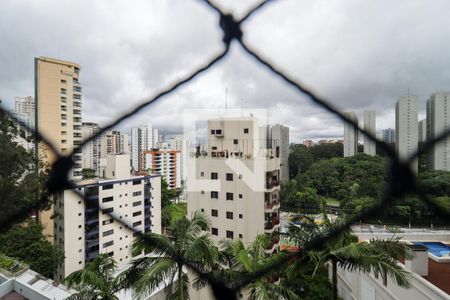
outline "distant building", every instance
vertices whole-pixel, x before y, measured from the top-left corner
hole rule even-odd
[[[82,169],[94,169],[97,173],[99,169],[100,149],[100,138],[95,138],[89,142],[83,147],[82,152]],[[83,140],[95,135],[100,131],[100,126],[96,123],[88,123],[82,122],[82,134]]]
[[[417,96],[413,95],[404,95],[399,97],[396,103],[396,126],[395,130],[396,138],[396,152],[401,160],[407,160],[417,151],[418,145],[418,121],[417,100]],[[411,167],[417,174],[418,168],[418,162],[417,159],[412,162]]]
[[[450,130],[450,92],[436,92],[431,95],[427,102],[427,136],[428,140],[432,140],[436,138],[444,132]],[[433,145],[429,157],[429,167],[434,170],[441,170],[450,171],[450,136],[448,136],[438,143]]]
[[[313,147],[314,145],[314,141],[312,140],[305,140],[301,143],[304,145],[308,148]]]
[[[142,160],[143,156],[142,155],[143,151],[147,151],[152,149],[157,148],[159,140],[159,133],[158,129],[153,129],[151,124],[149,124],[144,126],[132,128],[131,145],[132,167],[134,171],[142,171],[144,165]]]
[[[423,143],[426,142],[427,138],[427,121],[428,120],[424,119],[418,122],[418,141],[419,143]]]
[[[395,143],[395,130],[390,128],[387,129],[383,130],[382,131],[382,140],[386,143]]]
[[[376,112],[374,111],[364,111],[364,130],[374,135],[375,137],[376,131]],[[364,153],[372,156],[376,155],[376,143],[370,139],[365,135],[363,136],[364,140]]]
[[[280,164],[281,176],[281,180],[285,181],[289,180],[289,164],[288,160],[289,152],[289,127],[278,124],[271,126],[267,126],[267,133],[269,137],[266,145],[268,149],[272,149],[274,150],[279,149]]]
[[[58,216],[55,220],[54,244],[62,249],[65,254],[64,262],[57,270],[57,279],[62,280],[71,273],[81,269],[100,253],[108,253],[116,260],[119,266],[124,266],[132,260],[131,247],[134,236],[133,232],[125,226],[117,222],[119,218],[132,228],[145,232],[151,232],[161,234],[161,177],[157,175],[147,176],[131,176],[129,165],[130,157],[126,155],[107,155],[106,160],[106,165],[101,166],[101,177],[97,178],[84,180],[77,183],[74,190],[63,190],[55,201],[55,212]],[[74,192],[78,192],[85,197],[84,201]],[[114,215],[118,219],[114,220],[110,214]]]
[[[35,127],[35,101],[33,97],[29,96],[27,97],[15,97],[15,103],[14,116],[28,127],[32,129],[36,128]]]
[[[344,122],[344,157],[348,157],[353,156],[358,153],[358,130],[357,130],[352,126],[354,125],[349,124],[346,122]],[[353,112],[346,112],[345,115],[350,119],[357,123],[358,121],[356,114]]]
[[[167,182],[168,188],[172,189],[176,189],[181,188],[181,151],[172,149],[159,149],[157,148],[152,150],[143,152],[144,170],[152,174],[157,175],[161,175],[163,179]]]

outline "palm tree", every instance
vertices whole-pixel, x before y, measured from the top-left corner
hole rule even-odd
[[[87,265],[84,269],[72,273],[64,280],[68,287],[77,289],[79,292],[66,299],[72,300],[93,299],[119,299],[114,295],[121,289],[120,278],[114,277],[112,276],[117,267],[116,263],[113,258],[106,254],[100,254],[91,261]]]
[[[131,267],[122,273],[120,277],[124,278],[126,287],[131,287],[134,291],[134,297],[140,297],[149,294],[162,284],[165,284],[166,299],[188,299],[190,282],[186,270],[193,267],[202,272],[211,272],[214,264],[218,257],[218,251],[210,238],[209,231],[209,221],[203,213],[199,212],[195,212],[193,218],[189,220],[185,218],[179,220],[174,224],[171,239],[163,235],[149,233],[138,236],[133,243],[133,256],[137,256],[143,253],[148,255],[133,260]]]
[[[397,264],[398,260],[411,257],[412,253],[410,252],[399,242],[400,238],[393,238],[386,240],[373,239],[368,242],[359,242],[357,237],[348,230],[343,232],[337,237],[327,240],[320,249],[308,251],[307,255],[310,261],[315,264],[315,269],[314,273],[326,263],[331,263],[332,273],[333,299],[338,299],[337,282],[337,266],[351,271],[356,270],[366,273],[372,272],[378,277],[379,274],[393,278],[398,285],[406,288],[410,288],[409,275],[402,267]],[[309,224],[302,228],[292,226],[287,236],[301,247],[308,244],[308,242],[319,235],[322,235],[333,226],[330,222],[326,222],[320,226]],[[294,268],[299,264],[295,264]]]
[[[264,234],[257,236],[255,240],[246,247],[241,240],[232,241],[228,240],[222,242],[223,249],[221,253],[227,262],[224,267],[222,273],[222,277],[237,282],[242,279],[247,275],[258,271],[262,269],[268,269],[286,256],[286,252],[278,252],[267,256],[266,249],[269,244],[269,238]],[[246,288],[249,292],[249,299],[255,300],[258,299],[297,299],[298,297],[290,290],[275,282],[277,275],[277,269],[261,277],[257,278],[250,283]]]

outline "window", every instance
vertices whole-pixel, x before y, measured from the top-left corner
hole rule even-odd
[[[200,172],[200,176],[203,177],[204,177],[204,172]]]
[[[214,209],[211,210],[211,215],[214,217],[218,217],[218,210]]]
[[[113,188],[113,184],[109,184],[107,185],[103,185],[102,188],[104,190],[112,189]]]
[[[243,195],[241,194],[239,194],[239,198],[242,199],[243,197]]]
[[[141,180],[133,180],[133,185],[137,185],[141,184]]]
[[[142,221],[137,221],[139,222],[134,222],[133,225],[133,227],[136,227],[142,224]]]
[[[231,193],[227,192],[226,195],[226,200],[233,200],[233,193]]]
[[[108,236],[113,234],[114,230],[112,229],[110,230],[108,230],[102,233],[104,234],[102,235],[103,237]]]
[[[113,208],[111,207],[111,208],[104,209],[103,208],[102,213],[105,214],[113,212]]]
[[[234,139],[233,142],[234,145],[237,145],[238,143],[238,139]]]
[[[215,130],[211,130],[211,134],[215,135],[213,134],[215,134]]]
[[[133,202],[133,207],[134,207],[138,206],[142,204],[142,201],[135,201],[137,202]]]
[[[239,214],[239,218],[242,219],[243,217],[243,215],[241,214]]]
[[[212,174],[211,172],[211,179],[216,180],[218,179],[218,173],[213,172]]]
[[[109,197],[106,197],[102,199],[102,201],[103,203],[108,202],[114,201],[113,200],[113,196]]]
[[[142,194],[142,192],[140,191],[136,191],[138,192],[133,192],[132,196],[138,196]]]
[[[112,224],[114,221],[114,220],[112,217],[111,219],[105,220],[101,223],[104,225]]]
[[[231,173],[226,173],[226,180],[229,181],[233,181],[233,174]]]
[[[110,242],[107,242],[103,244],[103,248],[105,248],[113,245],[115,243],[112,241],[108,241]]]
[[[242,239],[243,237],[243,235],[241,234],[239,234],[239,238]]]
[[[138,216],[142,214],[142,211],[137,211],[133,213],[133,217]]]
[[[226,217],[227,219],[231,219],[232,221],[233,217],[233,212],[226,212]]]
[[[233,231],[231,231],[227,230],[226,233],[226,238],[233,239],[234,238],[234,234]]]
[[[218,234],[218,228],[211,228],[211,234],[217,236]]]
[[[211,198],[216,199],[218,199],[218,191],[211,191]]]
[[[222,130],[220,129],[216,129],[215,133],[218,135],[221,135],[222,134]]]
[[[249,129],[248,128],[244,128],[243,130],[244,134],[248,134],[249,133]]]

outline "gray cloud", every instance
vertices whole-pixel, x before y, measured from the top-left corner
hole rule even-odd
[[[21,1],[7,0],[0,2],[1,15],[0,22],[0,96],[10,107],[15,96],[33,95],[33,57],[43,55],[74,61],[82,65],[81,79],[84,89],[84,120],[104,123],[116,117],[126,109],[153,95],[162,87],[188,73],[221,49],[221,33],[217,25],[217,15],[198,1],[126,1]],[[356,110],[361,116],[364,109],[376,109],[379,128],[394,127],[393,109],[396,98],[409,90],[419,96],[421,112],[420,117],[424,116],[425,100],[432,91],[450,89],[450,58],[448,51],[450,28],[450,4],[446,1],[405,0],[393,1],[274,1],[244,25],[245,40],[262,54],[293,76],[344,110]],[[180,130],[183,108],[217,108],[225,106],[225,89],[228,88],[228,105],[243,108],[268,108],[270,122],[286,124],[291,127],[292,140],[297,141],[306,138],[339,137],[342,133],[342,125],[339,120],[294,91],[242,52],[239,46],[233,46],[230,56],[208,73],[121,125],[121,128],[148,122],[172,132]],[[241,16],[253,3],[249,1],[223,1],[218,5]]]

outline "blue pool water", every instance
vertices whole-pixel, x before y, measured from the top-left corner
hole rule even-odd
[[[450,246],[444,244],[440,242],[413,242],[413,244],[417,245],[421,245],[427,247],[429,252],[436,256],[441,257],[449,256],[450,254]]]

